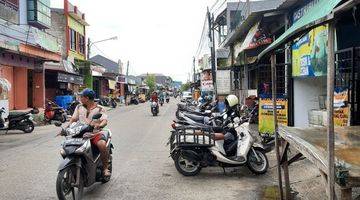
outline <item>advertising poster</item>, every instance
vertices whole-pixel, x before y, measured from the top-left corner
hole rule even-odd
[[[209,71],[203,71],[201,74],[200,79],[201,87],[201,91],[206,91],[204,92],[213,91],[214,89],[213,82],[211,72]]]
[[[348,126],[350,122],[350,108],[347,102],[348,100],[348,89],[337,89],[334,93],[334,125],[337,126]]]
[[[293,44],[292,49],[292,65],[293,67],[292,72],[294,77],[305,76],[312,76],[310,77],[318,76],[322,76],[326,75],[327,65],[327,35],[328,29],[327,25],[323,25],[313,29],[306,34]]]
[[[260,96],[259,107],[259,131],[260,133],[264,133],[273,134],[275,130],[275,126],[273,118],[273,105],[272,98],[267,98],[270,96]],[[287,125],[288,123],[288,100],[284,98],[277,98],[277,115],[278,123],[280,124]]]
[[[218,70],[217,73],[216,77],[217,81],[216,80],[217,86],[217,93],[221,95],[231,94],[231,77],[230,70]]]

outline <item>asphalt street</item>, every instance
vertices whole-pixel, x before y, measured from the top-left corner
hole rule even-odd
[[[222,168],[211,168],[203,169],[199,175],[194,177],[184,177],[176,171],[172,160],[169,156],[169,148],[166,144],[176,108],[176,100],[172,99],[170,103],[161,107],[159,116],[155,117],[151,116],[149,103],[133,106],[121,107],[108,111],[109,119],[109,127],[113,133],[113,141],[115,148],[113,158],[113,175],[111,181],[105,184],[97,184],[85,189],[84,199],[118,199],[135,200],[142,199],[147,200],[152,199],[156,200],[167,199],[194,199],[198,200],[221,199],[270,199],[265,192],[272,188],[276,183],[271,172],[261,176],[255,176],[245,167],[233,169],[226,169],[225,175]],[[29,134],[13,132],[8,134],[0,133],[0,199],[57,199],[55,185],[57,174],[57,168],[62,159],[59,153],[62,137],[54,137],[60,128],[51,126],[36,127],[35,133]],[[271,167],[275,163],[270,163]]]

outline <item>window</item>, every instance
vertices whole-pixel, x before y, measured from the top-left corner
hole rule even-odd
[[[79,51],[81,54],[85,54],[85,37],[79,34]]]
[[[76,36],[76,32],[72,29],[70,29],[70,49],[74,51],[76,51],[76,44],[77,43]]]
[[[51,25],[51,17],[50,0],[27,0],[27,4],[28,10],[27,9],[28,15],[28,21],[33,24],[31,25],[36,25],[41,28],[49,28]]]

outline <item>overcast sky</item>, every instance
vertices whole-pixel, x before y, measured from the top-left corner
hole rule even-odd
[[[197,49],[204,21],[207,6],[211,6],[217,0],[104,0],[100,1],[90,0],[69,0],[72,4],[77,5],[79,10],[86,14],[86,20],[90,25],[87,30],[87,35],[93,41],[104,39],[114,36],[118,36],[118,41],[109,41],[97,44],[92,47],[92,55],[98,54],[102,54],[116,62],[120,58],[123,62],[130,61],[130,73],[137,75],[148,72],[153,73],[162,73],[170,76],[176,80],[186,81],[189,73],[192,68],[192,58],[195,54]],[[63,8],[63,0],[51,0],[52,7]]]

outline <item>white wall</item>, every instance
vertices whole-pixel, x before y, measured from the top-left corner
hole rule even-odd
[[[306,78],[295,78],[294,81],[294,125],[297,127],[309,127],[308,118],[308,111],[315,109],[319,109],[319,104],[318,95],[326,95],[326,77]]]

